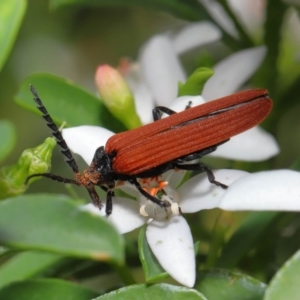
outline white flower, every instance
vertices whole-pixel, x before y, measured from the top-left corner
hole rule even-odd
[[[154,254],[164,269],[176,280],[182,284],[190,287],[194,285],[196,272],[193,245],[193,241],[189,227],[183,216],[178,213],[180,208],[183,214],[211,208],[218,207],[235,210],[235,205],[229,205],[240,201],[227,196],[227,193],[234,193],[232,186],[226,191],[208,182],[206,174],[202,174],[194,177],[175,190],[182,179],[184,172],[169,171],[156,181],[161,180],[168,181],[168,185],[164,189],[167,193],[165,200],[173,203],[172,209],[164,210],[143,197],[135,190],[130,190],[135,194],[137,201],[127,198],[113,197],[113,211],[109,218],[121,233],[129,232],[153,219],[148,225],[146,233],[148,242]],[[201,96],[194,97],[188,96],[179,98],[171,105],[177,94],[177,83],[186,79],[185,73],[180,64],[178,55],[197,45],[220,39],[220,32],[208,22],[186,27],[176,35],[167,34],[154,37],[145,45],[140,55],[139,65],[137,69],[129,68],[131,72],[127,73],[127,80],[132,89],[136,99],[138,112],[143,122],[150,122],[150,114],[155,102],[160,105],[165,105],[176,111],[181,111],[191,101],[194,106],[205,102]],[[206,83],[203,94],[207,100],[233,93],[248,79],[260,64],[265,54],[264,46],[238,52],[215,66],[215,75]],[[232,139],[227,149],[225,145],[221,146],[218,155],[228,158],[250,160],[262,160],[278,154],[278,146],[273,137],[260,129],[255,128]],[[63,135],[70,149],[83,157],[87,164],[91,163],[95,150],[100,146],[105,145],[107,140],[113,133],[103,128],[91,126],[81,126],[63,130]],[[220,170],[214,172],[217,180],[229,186],[239,178],[237,182],[241,181],[240,193],[247,193],[248,185],[243,185],[242,180],[251,176],[244,172],[233,170]],[[92,205],[84,207],[96,214],[105,215],[105,207],[100,210]],[[144,187],[150,189],[152,184],[146,183]],[[251,201],[249,200],[246,207],[251,207]],[[199,36],[195,39],[195,32],[199,32]],[[266,202],[270,203],[270,199],[266,198]],[[240,202],[245,203],[241,196]],[[224,146],[226,151],[222,152]],[[197,39],[202,42],[197,43]]]
[[[205,209],[220,208],[233,211],[238,210],[269,210],[300,211],[300,173],[288,170],[281,170],[249,174],[245,172],[236,170],[218,170],[213,172],[217,180],[229,186],[227,191],[208,182],[206,174],[200,174],[187,181],[175,190],[182,179],[184,171],[169,171],[163,175],[163,181],[167,180],[169,184],[166,190],[168,196],[173,196],[183,213],[193,213]],[[113,212],[108,218],[122,234],[133,230],[145,224],[149,219],[154,218],[147,226],[146,234],[148,242],[154,254],[163,268],[176,280],[181,284],[192,287],[195,281],[195,257],[193,247],[193,241],[189,226],[182,215],[174,215],[169,211],[164,214],[164,209],[140,196],[136,190],[126,188],[125,192],[135,195],[138,201],[122,197],[113,197]],[[105,129],[93,126],[81,126],[63,130],[63,135],[72,151],[82,156],[89,165],[91,163],[95,150],[100,145],[105,145],[106,139],[113,134]],[[90,204],[83,208],[97,215],[105,216],[105,199],[102,199],[104,206],[101,210]],[[149,218],[141,215],[141,206],[145,205],[145,201],[148,201],[142,211],[149,214]]]
[[[162,208],[141,196],[134,188],[129,190],[129,184],[126,184],[124,191],[132,195],[136,196],[137,201],[128,198],[114,197],[113,202],[113,212],[108,218],[122,234],[133,230],[145,224],[151,219],[153,221],[148,224],[146,234],[149,245],[163,268],[176,280],[182,284],[191,287],[194,285],[196,272],[195,267],[195,258],[193,240],[189,227],[183,216],[179,214],[173,215],[170,210],[166,212],[164,208]],[[154,184],[161,180],[169,183],[165,190],[168,196],[172,196],[177,199],[179,207],[183,213],[189,213],[198,211],[204,209],[218,207],[225,190],[208,182],[206,174],[201,174],[194,177],[183,184],[176,192],[175,189],[183,178],[184,171],[167,171],[160,179],[151,180]],[[63,135],[68,145],[72,151],[82,156],[89,165],[91,162],[96,148],[100,145],[105,145],[105,139],[114,134],[103,128],[92,126],[81,126],[63,130]],[[238,178],[246,175],[246,172],[234,170],[220,170],[214,172],[217,179],[223,183],[229,185]],[[102,199],[104,206],[101,211],[92,204],[85,205],[84,209],[98,215],[105,216],[105,199]],[[150,190],[151,184],[141,180],[140,184]],[[149,214],[149,217],[142,216],[141,211],[145,216],[145,212]],[[122,184],[119,188],[123,188]]]
[[[148,123],[152,122],[152,117],[151,110],[154,106],[159,105],[169,106],[177,96],[178,81],[184,82],[187,77],[180,60],[180,55],[193,49],[207,44],[215,42],[221,39],[221,32],[216,26],[209,22],[198,22],[187,25],[178,32],[168,32],[163,34],[152,36],[141,49],[137,63],[125,63],[121,64],[121,69],[131,88],[135,97],[137,111],[143,123]]]
[[[173,102],[177,95],[178,82],[186,80],[185,72],[180,61],[180,54],[193,48],[199,46],[219,40],[221,36],[220,32],[215,26],[208,22],[199,22],[188,25],[176,34],[172,33],[163,34],[155,36],[148,41],[142,48],[140,52],[138,63],[123,65],[123,72],[127,81],[133,92],[136,104],[136,108],[141,120],[145,124],[153,121],[151,111],[155,104],[169,107],[176,111],[182,111],[188,102],[181,97],[177,100],[175,105]],[[202,97],[187,97],[193,102],[193,106],[234,93],[247,81],[260,65],[266,53],[265,47],[261,46],[240,51],[231,55],[214,66],[214,74],[206,83],[203,90]],[[278,154],[279,148],[274,138],[268,133],[257,126],[232,138],[229,144],[228,142],[210,155],[232,159],[248,161],[259,161],[268,159]]]
[[[288,9],[284,13],[284,18],[281,25],[281,38],[279,44],[279,52],[276,62],[279,75],[277,90],[280,92],[288,89],[298,77],[300,73],[298,66],[299,64],[300,29],[300,22],[296,6],[300,4],[298,0],[282,0]],[[267,0],[228,0],[227,3],[247,36],[257,44],[264,43],[265,33],[264,35],[267,13]],[[232,19],[225,10],[218,0],[197,0],[203,5],[214,21],[217,24],[225,31],[235,39],[239,40],[239,33]]]
[[[262,27],[265,20],[265,9],[266,5],[265,0],[228,0],[228,4],[234,13],[236,14],[237,18],[246,29],[249,34],[253,35],[262,34]],[[224,9],[222,5],[218,1],[212,0],[198,0],[203,5],[214,20],[217,23],[229,34],[236,38],[238,37],[238,33],[232,20]]]

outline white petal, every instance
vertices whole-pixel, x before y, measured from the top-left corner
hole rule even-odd
[[[137,202],[126,198],[114,197],[113,200],[113,207],[112,214],[107,219],[112,222],[118,230],[120,234],[123,234],[131,231],[143,225],[148,220],[143,217],[139,215],[139,208]],[[102,202],[103,206],[101,210],[93,205],[92,203],[85,205],[80,209],[88,211],[91,213],[98,216],[105,217],[105,209],[106,203]]]
[[[172,169],[163,174],[162,177],[167,181],[169,186],[174,189],[178,188],[177,187],[182,181],[186,173],[186,171],[177,169]]]
[[[134,89],[133,92],[134,97],[135,101],[135,105],[136,111],[140,119],[143,124],[147,124],[153,122],[153,119],[152,110],[154,106],[153,98],[152,97],[149,90],[148,89],[145,84],[142,83]]]
[[[87,211],[92,214],[96,216],[106,217],[105,216],[105,203],[104,206],[100,209],[97,207],[92,203],[89,203],[80,207],[80,210]]]
[[[259,0],[229,0],[228,3],[232,8],[233,11],[238,18],[249,33],[253,34],[257,34],[258,30],[262,31],[262,26],[265,20],[265,11],[266,13],[265,5],[266,5],[265,1]]]
[[[235,182],[230,186],[222,199],[219,207],[228,210],[259,210],[282,211],[300,211],[300,173],[295,171],[287,170],[277,170],[275,171],[270,171],[251,174],[240,179]]]
[[[186,26],[176,34],[173,38],[173,43],[176,53],[179,55],[187,51],[199,46],[214,42],[220,40],[222,34],[220,30],[216,26],[211,23],[206,21],[201,21],[203,22],[198,22],[192,23]]]
[[[206,102],[203,98],[202,96],[182,96],[177,98],[176,99],[176,100],[172,102],[169,108],[177,112],[180,112],[185,110],[187,105],[189,105],[191,101],[191,107],[194,107],[198,105],[203,104]],[[168,115],[164,114],[163,117],[165,117]]]
[[[233,22],[224,9],[221,4],[220,5],[217,1],[211,0],[199,0],[209,13],[216,22],[226,31],[231,35],[236,38],[238,38],[238,34],[236,30],[235,26]]]
[[[139,193],[135,186],[131,184],[128,182],[123,182],[124,184],[119,186],[118,188],[128,195],[134,198],[138,198],[137,197]]]
[[[240,86],[248,80],[257,69],[260,65],[262,61],[266,54],[266,48],[263,46],[240,51],[228,57],[220,62],[213,68],[215,73],[206,83],[203,90],[202,96],[207,100],[211,100],[219,98],[233,93],[237,91]]]
[[[173,45],[168,36],[158,35],[149,40],[142,50],[139,59],[141,66],[141,71],[146,82],[154,98],[159,105],[167,106],[177,97],[178,81],[185,82],[185,75],[180,62],[174,50]]]
[[[196,212],[203,209],[209,209],[213,208],[218,207],[221,200],[223,196],[227,191],[209,182],[206,173],[202,173],[190,179],[186,182],[178,189],[178,193],[181,200],[180,201],[179,205],[183,213],[191,213]],[[217,170],[213,171],[216,180],[229,186],[237,179],[247,175],[248,173],[243,171],[237,170],[225,170]]]
[[[245,132],[233,137],[226,143],[217,148],[219,149],[208,155],[218,157],[223,157],[229,159],[248,161],[259,161],[268,159],[278,154],[279,152],[279,147],[274,137],[259,127],[257,126]]]
[[[143,79],[138,64],[131,63],[130,67],[124,75],[127,82],[130,87],[135,99],[135,104],[136,110],[143,124],[147,124],[153,121],[152,112],[154,105],[153,98],[149,89]]]
[[[96,126],[80,126],[76,127],[67,128],[62,130],[62,134],[72,152],[78,154],[85,160],[88,165],[90,165],[94,155],[97,148],[101,146],[105,146],[106,142],[114,133],[104,128]]]
[[[195,258],[193,241],[189,226],[186,221],[182,216],[172,218],[168,221],[153,221],[148,225],[146,233],[147,239],[151,249],[161,265],[175,280],[184,285],[189,287],[193,287],[195,280]]]

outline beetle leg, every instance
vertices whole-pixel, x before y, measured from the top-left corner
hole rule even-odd
[[[175,160],[176,163],[182,163],[197,159],[198,159],[204,156],[213,152],[217,149],[217,147],[223,144],[228,141],[230,140],[228,139],[224,141],[217,144],[201,150],[197,152],[195,152],[180,158]]]
[[[171,115],[177,113],[177,112],[170,109],[166,107],[162,106],[156,106],[152,111],[153,116],[153,120],[156,121],[160,119],[161,119],[161,113],[165,113],[169,115]],[[185,110],[186,110],[192,107],[192,101],[189,101],[185,108]]]
[[[175,167],[179,169],[186,170],[195,170],[202,171],[206,172],[209,182],[218,186],[219,186],[224,189],[227,189],[228,186],[220,182],[215,180],[215,177],[213,173],[205,164],[201,163],[198,163],[194,164],[185,164],[187,165],[176,164]]]
[[[189,101],[185,108],[185,110],[190,109],[188,108],[192,108],[192,101]]]
[[[108,188],[104,187],[100,187],[104,190],[106,190],[106,204],[105,211],[107,216],[109,216],[112,212],[112,206],[113,206],[112,202],[112,198],[114,195],[114,190],[115,184],[113,183],[109,185]]]
[[[105,210],[107,216],[109,216],[112,212],[112,198],[114,195],[114,194],[113,190],[109,189],[107,191],[106,205]]]
[[[218,145],[215,145],[208,148],[201,150],[198,152],[193,153],[180,158],[176,160],[176,163],[182,163],[197,159],[198,159],[210,153],[211,153],[217,149]]]
[[[107,192],[109,189],[105,186],[98,186],[105,192]]]
[[[131,184],[134,184],[140,193],[148,199],[157,204],[161,207],[168,207],[172,205],[167,201],[163,201],[153,196],[143,189],[139,183],[137,182],[136,178],[132,178],[128,180]]]
[[[158,106],[156,107],[152,110],[153,118],[153,120],[156,121],[160,119],[161,119],[161,113],[165,113],[169,115],[171,115],[176,113],[178,113],[166,107],[160,106]]]

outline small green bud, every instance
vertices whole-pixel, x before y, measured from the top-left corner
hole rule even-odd
[[[25,150],[23,152],[16,163],[13,165],[7,166],[3,166],[0,170],[0,199],[2,199],[24,193],[27,188],[25,182],[28,176],[39,173],[43,173],[48,172],[51,168],[51,159],[53,150],[56,144],[55,138],[47,138],[44,143],[36,147]],[[39,179],[36,177],[32,179],[31,178],[30,182]]]
[[[178,92],[178,96],[196,96],[201,95],[204,85],[209,78],[214,74],[213,70],[203,67],[195,70],[190,76],[185,83],[183,83],[179,82]]]
[[[130,129],[135,128],[141,126],[141,122],[136,112],[135,107],[134,98],[126,82],[119,71],[115,69],[108,65],[102,65],[98,67],[95,76],[95,81],[102,99],[107,107],[114,116],[118,119]]]

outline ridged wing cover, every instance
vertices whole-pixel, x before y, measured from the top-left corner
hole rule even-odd
[[[271,110],[272,106],[272,102],[268,97],[268,92],[265,90],[250,90],[228,96],[209,102],[170,116],[139,128],[114,135],[107,142],[105,149],[109,154],[116,149],[117,154],[113,161],[113,167],[116,173],[134,175],[153,168],[167,162],[219,143],[228,139],[258,124],[265,119]]]

